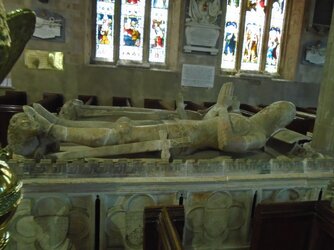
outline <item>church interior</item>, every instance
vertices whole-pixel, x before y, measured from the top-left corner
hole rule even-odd
[[[165,249],[180,250],[257,250],[334,250],[334,110],[333,106],[334,78],[332,74],[334,50],[333,0],[48,0],[0,0],[0,161],[1,181],[0,202],[1,230],[0,249],[13,250],[39,249],[152,250]]]

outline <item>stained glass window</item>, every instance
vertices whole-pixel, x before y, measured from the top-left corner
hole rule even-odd
[[[150,44],[149,61],[154,62],[165,63],[166,51],[167,26],[168,18],[168,4],[169,4],[168,0],[152,0],[151,9],[150,35]]]
[[[282,32],[283,28],[284,21],[285,5],[285,1],[283,0],[274,0],[273,2],[271,14],[270,26],[269,30],[268,47],[266,58],[266,66],[265,70],[268,72],[272,73],[277,72],[280,52]]]
[[[143,39],[144,35],[145,5],[145,0],[122,0],[121,11],[121,19],[120,42],[119,55],[120,59],[139,61],[143,61]]]
[[[234,71],[250,71],[274,73],[278,73],[280,52],[282,48],[282,36],[286,12],[287,0],[227,0],[224,28],[223,42],[222,47],[221,68],[225,70]]]
[[[226,15],[225,21],[224,38],[223,47],[222,60],[221,67],[225,69],[234,69],[236,61],[236,53],[237,43],[239,32],[240,9],[240,0],[227,0]]]
[[[152,63],[165,64],[166,60],[167,46],[167,33],[169,9],[170,0],[121,0],[117,1],[113,0],[96,0],[96,40],[95,55],[94,59],[98,61],[108,61],[117,63],[122,60],[121,64],[130,64],[133,62],[145,65]],[[149,6],[144,5],[149,2]],[[119,27],[114,27],[116,23]]]
[[[114,27],[114,0],[97,0],[96,13],[96,58],[108,61],[113,61]]]
[[[261,54],[261,47],[263,36],[263,29],[265,21],[265,0],[247,0],[246,14],[245,19],[245,24],[242,55],[241,66],[241,70],[259,70]]]

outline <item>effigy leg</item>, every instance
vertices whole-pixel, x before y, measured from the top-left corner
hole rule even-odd
[[[184,109],[178,100],[178,110],[173,110],[154,109],[135,107],[128,107],[108,106],[104,106],[84,105],[81,101],[77,100],[72,100],[65,103],[61,109],[59,116],[60,117],[72,120],[86,120],[115,121],[122,117],[127,117],[132,120],[159,120],[184,119],[194,119],[198,120],[202,118],[202,114],[198,112],[188,110],[184,110]]]
[[[110,121],[100,121],[78,120],[72,120],[60,117],[52,113],[51,113],[47,110],[41,105],[37,103],[34,103],[33,106],[34,110],[40,115],[46,119],[51,123],[68,127],[82,127],[89,128],[87,127],[98,128],[113,128],[117,127],[118,124],[123,123],[127,123],[135,126],[138,125],[149,125],[160,124],[161,122],[162,121],[154,120],[132,120],[126,117],[122,117],[115,121],[114,122]]]
[[[84,145],[94,147],[108,145],[119,144],[121,132],[119,128],[119,130],[107,128],[84,128],[68,127],[52,123],[36,112],[32,107],[28,106],[23,107],[24,112],[29,118],[33,122],[37,124],[40,132],[41,136],[50,136],[55,138],[63,142],[70,142]]]
[[[70,159],[76,159],[98,157],[107,157],[121,155],[129,155],[137,153],[153,152],[157,151],[161,151],[161,159],[165,160],[169,160],[170,156],[169,149],[175,148],[186,147],[190,145],[190,139],[187,137],[183,137],[185,138],[169,139],[165,138],[156,140],[130,143],[124,144],[104,146],[93,148],[83,149],[79,151],[71,151],[55,153],[46,155],[46,158],[67,160]],[[161,136],[164,137],[164,132],[162,132]]]

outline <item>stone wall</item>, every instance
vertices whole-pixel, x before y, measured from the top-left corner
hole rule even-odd
[[[65,42],[55,42],[32,39],[25,48],[32,49],[59,51],[64,52],[64,71],[40,70],[27,69],[24,65],[23,56],[18,61],[11,74],[14,88],[28,92],[28,98],[30,103],[41,99],[42,93],[47,92],[60,93],[64,94],[66,100],[75,98],[79,95],[97,95],[101,105],[110,105],[113,97],[130,97],[137,106],[143,106],[143,98],[174,100],[178,92],[182,92],[186,101],[190,100],[198,103],[215,101],[221,86],[224,82],[233,81],[236,85],[236,94],[241,102],[254,105],[259,104],[268,104],[276,100],[289,100],[302,107],[316,106],[319,89],[319,73],[321,76],[321,69],[316,68],[312,72],[313,78],[308,77],[308,83],[292,81],[273,80],[269,78],[265,78],[250,76],[223,76],[217,69],[214,87],[209,89],[208,88],[180,87],[182,63],[196,63],[208,65],[216,65],[218,60],[216,56],[202,55],[188,55],[182,52],[182,35],[180,23],[183,17],[180,9],[183,5],[183,1],[178,0],[173,2],[175,9],[173,13],[173,27],[178,27],[173,32],[172,47],[176,48],[174,54],[177,60],[172,63],[172,70],[153,70],[123,66],[105,66],[89,64],[90,44],[92,23],[91,16],[91,1],[68,0],[50,1],[47,5],[38,1],[4,0],[5,7],[10,10],[22,7],[34,9],[45,8],[63,15],[66,21]]]

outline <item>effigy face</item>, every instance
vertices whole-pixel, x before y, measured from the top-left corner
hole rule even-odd
[[[38,132],[37,127],[38,129],[38,124],[34,123],[28,119],[27,115],[23,113],[17,113],[11,118],[10,123],[8,129],[8,143],[10,150],[14,153],[26,156],[32,155],[35,150],[39,144],[37,137]]]

